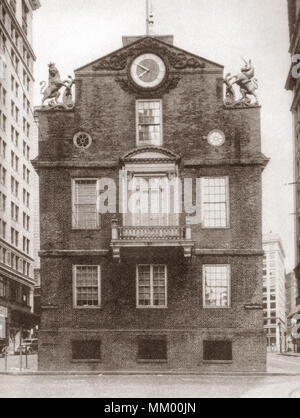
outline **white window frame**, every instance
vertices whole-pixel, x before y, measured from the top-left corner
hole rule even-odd
[[[137,147],[146,146],[162,146],[163,144],[163,100],[161,99],[138,99],[140,100],[136,100],[136,145]],[[142,102],[159,102],[160,104],[160,145],[148,143],[150,144],[143,143],[140,143],[139,132],[139,121],[138,104]]]
[[[72,186],[71,184],[72,190],[72,230],[88,231],[99,230],[101,229],[100,213],[98,205],[99,205],[99,201],[97,197],[98,196],[99,188],[99,179],[97,178],[72,178]],[[79,181],[95,181],[96,183],[96,208],[97,224],[95,228],[82,228],[78,226],[74,216],[76,212],[75,197],[76,199],[76,182]]]
[[[204,176],[206,177],[201,177],[201,219],[202,229],[213,230],[223,230],[230,229],[230,185],[229,176]],[[205,226],[205,220],[204,216],[205,212],[204,195],[204,180],[210,180],[213,179],[225,179],[226,183],[226,225],[225,227],[219,226]]]
[[[73,265],[72,271],[73,297],[73,308],[76,309],[80,310],[84,310],[88,309],[89,310],[96,309],[100,309],[102,304],[101,301],[101,266],[99,265],[82,265],[76,264],[78,265]],[[98,305],[96,306],[77,306],[77,268],[79,267],[86,267],[84,268],[91,267],[97,267],[98,283]]]
[[[203,303],[203,308],[205,309],[218,310],[227,309],[231,309],[232,307],[231,283],[231,265],[227,264],[205,264],[207,265],[203,265],[202,279],[203,285],[202,283]],[[207,306],[206,303],[205,293],[206,289],[206,281],[205,283],[206,275],[206,268],[209,267],[227,267],[228,283],[227,289],[228,293],[228,302],[227,306],[221,307],[211,306]]]
[[[139,264],[137,265],[136,266],[136,305],[137,309],[167,309],[168,307],[168,287],[167,289],[168,281],[168,266],[163,264]],[[163,305],[157,306],[153,304],[153,288],[154,290],[153,281],[153,266],[164,266],[165,270],[165,305]],[[139,302],[139,267],[143,267],[144,266],[150,266],[150,305],[144,306],[146,305],[140,305]]]

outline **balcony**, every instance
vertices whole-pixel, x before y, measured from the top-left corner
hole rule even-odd
[[[187,223],[185,227],[177,226],[127,226],[119,227],[117,219],[113,219],[112,224],[112,234],[111,247],[113,251],[113,257],[119,260],[121,248],[157,247],[182,247],[184,251],[184,256],[187,258],[191,257],[194,244],[191,238],[191,225]]]

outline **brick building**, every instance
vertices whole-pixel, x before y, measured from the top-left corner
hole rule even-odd
[[[286,283],[285,264],[285,254],[281,239],[278,235],[272,234],[263,236],[263,247],[265,255],[263,261],[263,291],[264,313],[264,325],[267,335],[267,340],[268,348],[281,352],[286,351],[287,319],[286,314],[286,296],[285,287]]]
[[[172,36],[123,38],[123,48],[75,71],[76,101],[73,109],[42,107],[35,109],[39,120],[39,155],[34,164],[40,178],[42,315],[39,354],[39,370],[123,370],[160,371],[175,370],[207,372],[222,371],[264,371],[266,366],[266,342],[263,328],[262,279],[261,174],[268,160],[261,154],[260,106],[224,106],[223,66],[174,47]],[[173,206],[181,202],[180,186],[176,179],[193,179],[186,182],[184,190],[187,195],[192,181],[193,194],[182,213],[174,209],[169,211],[151,210],[168,201],[160,182],[175,179]],[[102,214],[100,197],[105,189],[105,180],[112,191],[115,183],[116,207],[110,198],[110,213]],[[135,210],[125,212],[135,191],[142,196],[133,203]],[[187,208],[197,201],[198,218]],[[148,188],[151,181],[157,186]]]

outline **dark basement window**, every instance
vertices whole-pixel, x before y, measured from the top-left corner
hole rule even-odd
[[[101,359],[101,341],[73,341],[72,344],[72,359],[76,361],[100,361]]]
[[[233,360],[232,349],[232,342],[228,341],[204,341],[204,345],[203,360],[206,361],[231,361]]]
[[[138,337],[138,353],[137,357],[138,361],[167,361],[167,337]]]

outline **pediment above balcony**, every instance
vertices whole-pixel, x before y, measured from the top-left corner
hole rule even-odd
[[[141,148],[135,149],[124,155],[121,159],[122,164],[139,163],[137,164],[146,163],[158,164],[163,163],[178,163],[181,157],[171,151],[158,147],[145,147]]]

